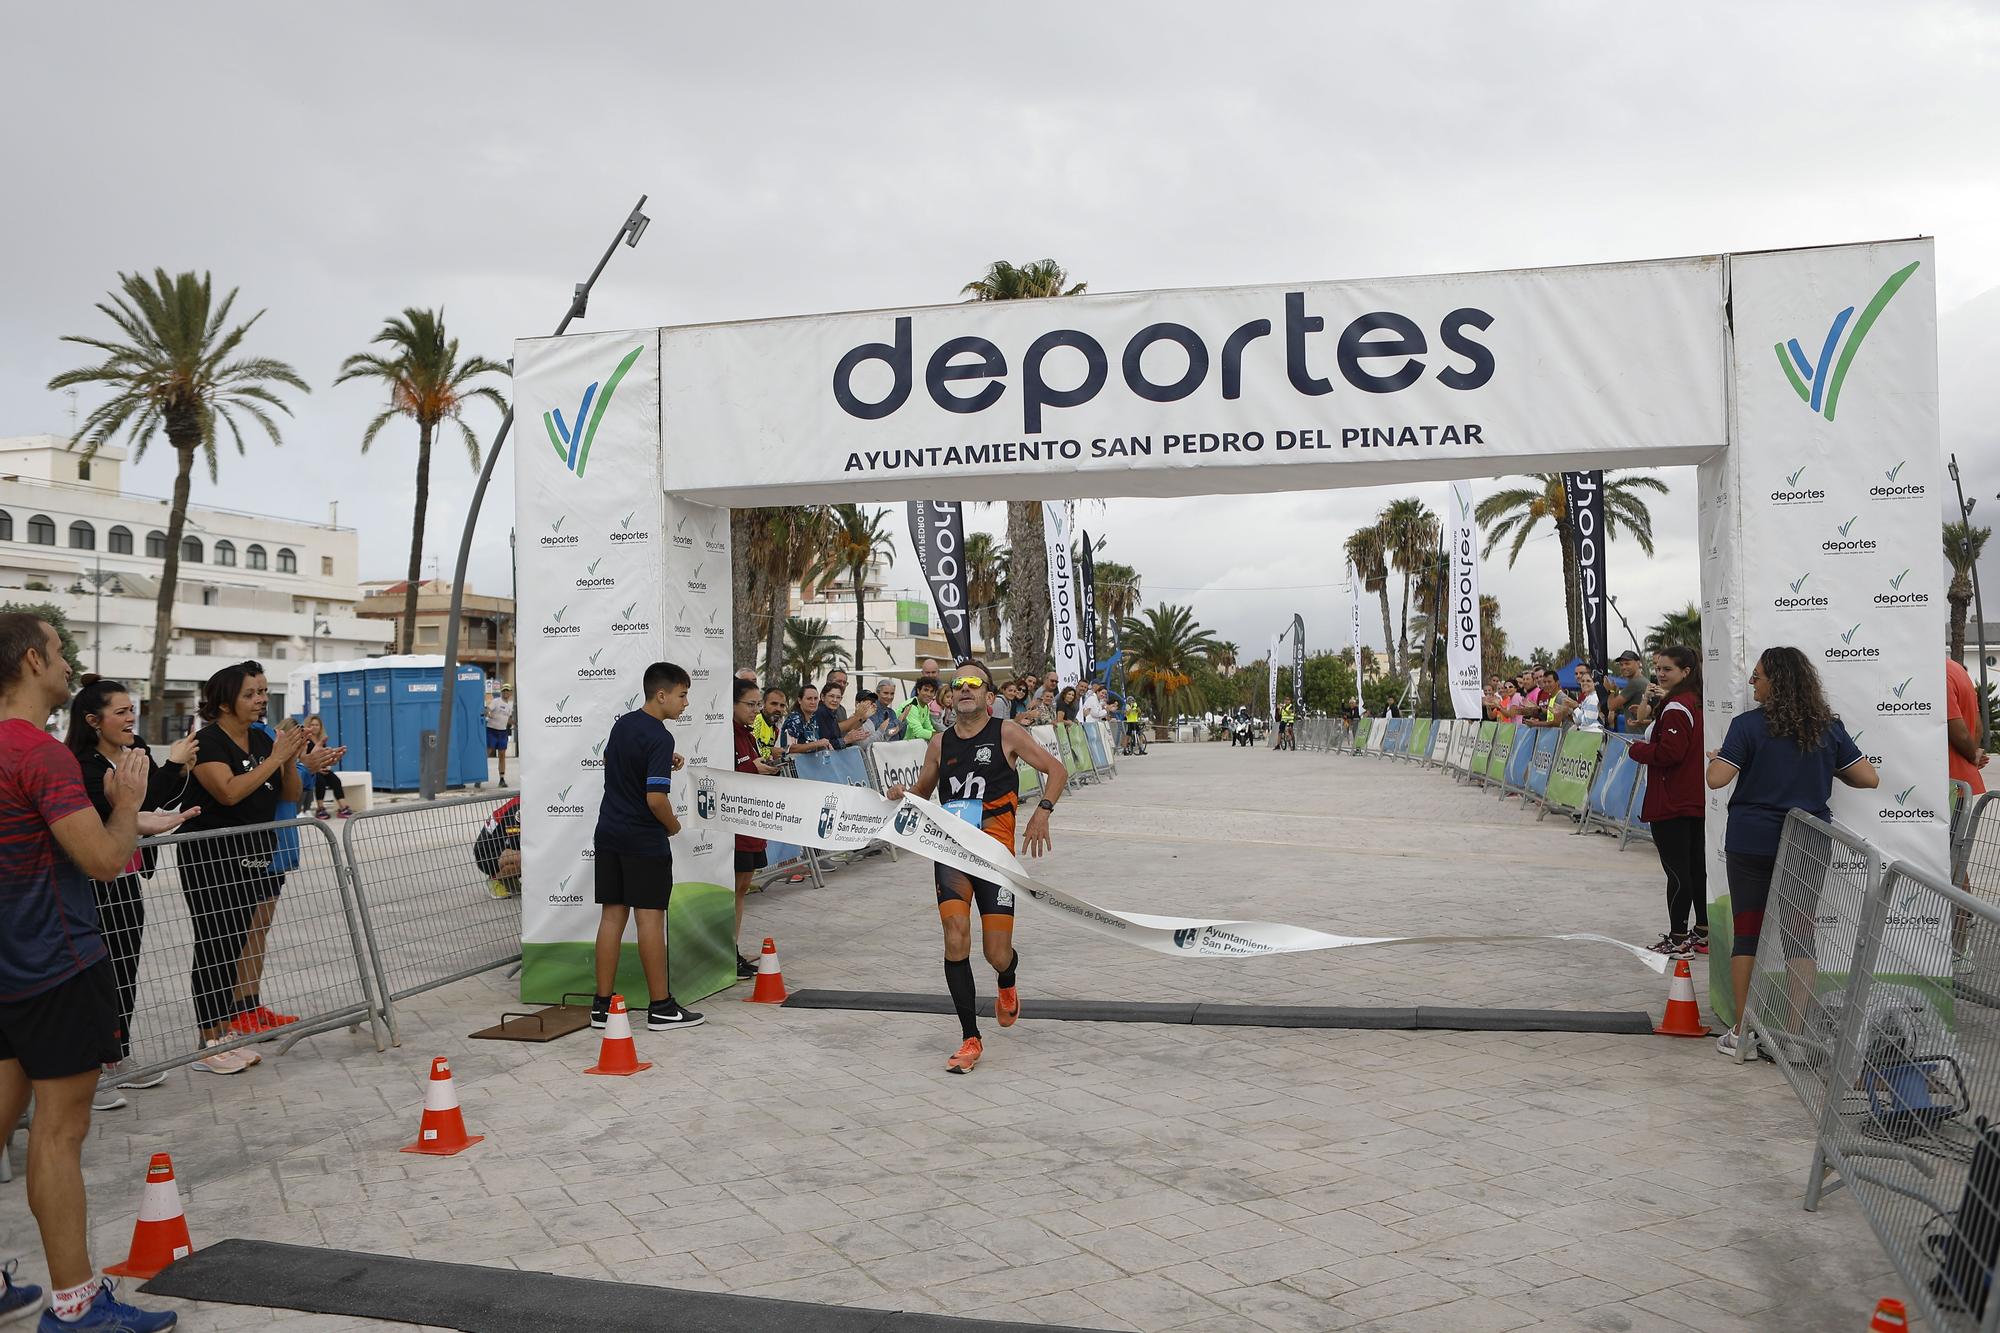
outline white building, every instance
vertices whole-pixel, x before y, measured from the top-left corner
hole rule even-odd
[[[157,593],[166,551],[169,501],[125,492],[120,484],[126,450],[108,445],[87,462],[59,436],[0,438],[0,601],[52,603],[66,612],[85,670],[126,681],[143,697],[149,675]],[[272,684],[276,717],[290,662],[370,656],[389,651],[393,626],[359,617],[358,542],[352,528],[191,504],[188,513],[178,578],[164,713],[170,718],[192,712],[202,681],[224,666],[250,658],[266,663]]]
[[[871,684],[876,673],[914,675],[922,658],[933,657],[948,663],[950,656],[942,628],[933,624],[935,613],[926,591],[891,591],[884,586],[891,567],[878,560],[870,565],[864,579],[864,675]],[[855,644],[856,608],[851,581],[841,577],[822,593],[795,585],[791,588],[790,616],[826,621],[826,631],[852,655]]]

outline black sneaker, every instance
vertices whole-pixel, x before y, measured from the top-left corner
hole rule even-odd
[[[1669,932],[1662,936],[1660,940],[1649,946],[1649,951],[1670,957],[1680,957],[1685,951],[1685,936]]]
[[[752,979],[757,975],[758,964],[754,961],[739,955],[737,961],[736,974],[738,981]]]
[[[591,1009],[590,1028],[603,1030],[607,1026],[608,1010],[611,996],[594,996]]]
[[[650,1032],[693,1027],[704,1022],[704,1016],[700,1013],[682,1008],[670,996],[667,1000],[651,1003],[647,1013],[647,1027]]]

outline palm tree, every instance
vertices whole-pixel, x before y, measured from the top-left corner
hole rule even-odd
[[[119,290],[95,307],[113,322],[124,341],[68,334],[62,337],[105,354],[101,363],[61,373],[49,380],[51,390],[84,385],[105,385],[113,395],[86,416],[69,444],[87,459],[123,431],[131,442],[135,461],[162,430],[178,456],[164,563],[158,590],[147,700],[163,723],[166,667],[194,456],[202,453],[212,482],[218,477],[217,422],[227,426],[240,455],[244,448],[237,414],[251,418],[275,446],[283,444],[272,412],[292,413],[274,391],[281,386],[309,393],[309,387],[289,364],[269,358],[236,355],[263,311],[231,329],[228,324],[237,288],[215,303],[209,273],[172,276],[157,268],[150,283],[142,274],[119,274]]]
[[[1037,501],[1007,501],[1006,537],[1012,560],[1006,600],[1011,655],[1015,671],[1039,670],[1048,662],[1045,644],[1050,618],[1047,590],[1047,564],[1041,504]],[[1074,295],[1084,292],[1085,283],[1070,284],[1067,272],[1050,258],[1018,267],[1004,260],[992,262],[985,274],[962,287],[961,294],[975,301],[1023,300]]]
[[[1488,535],[1481,555],[1489,557],[1495,546],[1511,533],[1514,538],[1507,557],[1510,569],[1541,519],[1550,519],[1559,537],[1570,642],[1585,643],[1579,588],[1577,552],[1560,473],[1525,474],[1536,484],[1503,490],[1480,499],[1475,516]],[[1604,510],[1607,542],[1619,535],[1621,527],[1631,533],[1647,557],[1654,554],[1650,512],[1639,491],[1668,492],[1667,483],[1651,475],[1624,475],[1611,470],[1604,473]]]
[[[776,675],[784,660],[784,636],[789,613],[792,587],[807,577],[824,545],[823,534],[829,513],[823,505],[765,507],[753,511],[755,518],[748,528],[750,561],[760,572],[769,600],[766,618],[765,674]]]
[[[1383,535],[1383,544],[1392,567],[1403,575],[1401,626],[1397,641],[1397,660],[1400,665],[1409,661],[1408,635],[1411,577],[1436,565],[1439,555],[1440,536],[1437,518],[1419,498],[1407,497],[1393,501],[1382,511],[1377,521]]]
[[[1134,568],[1117,561],[1099,560],[1094,564],[1096,608],[1099,620],[1098,637],[1100,644],[1108,645],[1110,626],[1120,623],[1136,611],[1140,602],[1141,577]]]
[[[1348,538],[1344,547],[1347,558],[1355,567],[1363,582],[1362,591],[1379,593],[1386,650],[1392,649],[1395,642],[1388,591],[1388,554],[1384,532],[1378,524],[1361,529]]]
[[[801,684],[817,682],[832,668],[848,661],[847,649],[828,631],[826,619],[791,617],[783,625],[782,679]]]
[[[833,505],[824,534],[819,560],[806,577],[817,581],[817,591],[823,595],[844,576],[851,581],[856,608],[855,647],[851,662],[858,673],[864,666],[866,575],[878,558],[893,558],[894,546],[890,531],[884,526],[889,511],[882,509],[867,511],[853,502]]]
[[[1691,601],[1683,609],[1666,613],[1661,621],[1649,629],[1645,642],[1647,651],[1656,652],[1671,646],[1687,647],[1699,652],[1701,641],[1701,609]]]
[[[357,379],[380,380],[387,388],[388,404],[365,428],[360,447],[365,454],[382,428],[398,415],[413,419],[418,429],[414,510],[399,651],[412,652],[427,513],[432,445],[437,428],[447,420],[455,425],[466,448],[471,469],[479,469],[480,441],[461,415],[466,405],[482,398],[504,413],[509,405],[499,390],[491,385],[471,386],[470,381],[484,374],[509,374],[507,365],[479,356],[459,358],[459,342],[446,333],[442,312],[411,307],[387,321],[370,342],[390,347],[389,355],[367,352],[353,354],[343,362],[334,385]]]
[[[1233,641],[1223,641],[1217,643],[1210,653],[1208,659],[1211,666],[1219,673],[1225,676],[1232,674],[1238,665],[1240,646]]]
[[[1499,625],[1500,607],[1497,597],[1483,593],[1480,597],[1481,642],[1482,671],[1486,677],[1501,674],[1502,663],[1506,656],[1507,634]]]
[[[1953,661],[1963,657],[1968,610],[1973,599],[1972,573],[1993,529],[1984,527],[1974,528],[1966,520],[1943,524],[1943,550],[1952,572],[1946,595],[1950,611],[1948,648]]]
[[[977,628],[986,652],[997,649],[1001,624],[1000,605],[1007,579],[1010,555],[1009,548],[988,533],[976,531],[967,535],[964,554],[967,599],[977,615]]]
[[[1194,621],[1190,606],[1167,605],[1148,609],[1142,618],[1128,618],[1121,627],[1121,640],[1128,657],[1130,687],[1151,696],[1154,719],[1165,720],[1199,706],[1198,693],[1192,688],[1196,667],[1211,659],[1219,645],[1210,632]]]

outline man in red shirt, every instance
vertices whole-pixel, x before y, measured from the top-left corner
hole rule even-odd
[[[755,681],[737,680],[734,685],[733,720],[735,771],[775,776],[781,770],[764,760],[751,725],[757,713],[759,694]],[[755,872],[767,865],[767,845],[764,839],[738,835],[735,840],[735,936],[740,937],[745,900],[752,888]],[[737,980],[755,978],[757,963],[741,954],[739,937],[737,947]]]
[[[171,830],[186,813],[140,816],[151,759],[142,747],[131,748],[103,777],[110,819],[101,821],[84,787],[76,758],[41,725],[69,696],[70,671],[54,628],[29,613],[0,613],[0,1125],[12,1129],[32,1101],[36,1109],[29,1140],[29,1206],[41,1233],[52,1286],[51,1310],[64,1325],[155,1333],[176,1323],[175,1314],[144,1312],[116,1301],[109,1282],[98,1277],[89,1256],[86,1227],[87,1201],[80,1160],[102,1064],[118,1059],[121,1020],[115,981],[88,880],[114,881],[132,859],[140,833]],[[6,1283],[5,1295],[17,1311],[37,1300],[20,1300],[30,1289]]]
[[[1949,775],[1952,779],[1966,782],[1974,796],[1985,791],[1980,770],[1986,764],[1984,712],[1977,688],[1965,667],[1955,659],[1946,657]]]

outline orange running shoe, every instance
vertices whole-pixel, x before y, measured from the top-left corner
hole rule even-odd
[[[963,1074],[972,1072],[983,1052],[983,1044],[980,1038],[974,1037],[965,1040],[957,1052],[948,1061],[946,1067],[948,1073]]]
[[[996,1009],[996,1019],[1000,1027],[1011,1027],[1018,1019],[1020,1011],[1018,987],[1000,987],[997,992]]]
[[[259,1005],[254,1012],[266,1030],[273,1028],[291,1024],[299,1021],[297,1016],[283,1014],[273,1011],[264,1005]]]
[[[238,1035],[253,1036],[267,1031],[267,1026],[255,1010],[247,1010],[232,1017],[227,1024],[227,1031]]]

